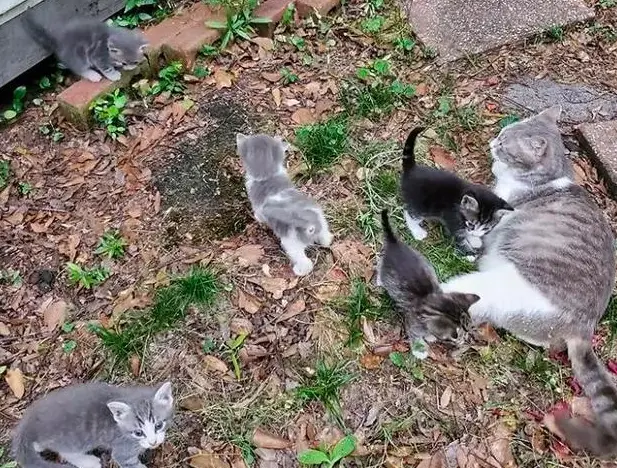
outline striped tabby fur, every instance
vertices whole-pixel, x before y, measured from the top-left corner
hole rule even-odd
[[[484,239],[485,250],[479,262],[479,271],[455,278],[444,285],[444,290],[477,294],[482,298],[470,308],[471,319],[477,323],[488,321],[535,345],[568,349],[574,373],[591,400],[597,419],[595,426],[583,426],[580,420],[560,417],[557,423],[567,439],[574,446],[603,456],[614,452],[617,439],[617,392],[610,376],[593,352],[591,341],[596,325],[606,309],[615,281],[615,258],[614,237],[604,216],[583,188],[573,184],[571,166],[566,156],[557,122],[561,110],[553,108],[505,128],[491,144],[496,180],[495,192],[515,208]]]

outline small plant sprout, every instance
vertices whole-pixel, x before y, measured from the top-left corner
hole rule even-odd
[[[11,174],[10,163],[9,161],[0,159],[0,190],[4,189],[8,184]]]
[[[95,253],[96,254],[105,256],[109,258],[119,258],[123,256],[125,252],[126,242],[117,230],[105,232],[99,240]]]
[[[105,128],[108,134],[114,140],[126,132],[126,121],[124,113],[128,99],[123,90],[118,89],[113,92],[96,100],[92,105],[91,109],[94,115],[94,119]]]
[[[151,87],[150,92],[151,94],[156,95],[166,92],[173,94],[182,94],[186,88],[185,84],[182,82],[183,66],[181,62],[177,61],[171,63],[159,71],[158,76],[158,81]]]
[[[219,0],[212,3],[222,4],[225,8],[226,12],[226,22],[216,21],[209,21],[205,23],[207,27],[224,31],[221,38],[220,48],[225,49],[229,43],[240,39],[245,40],[250,40],[251,36],[255,34],[254,26],[260,24],[267,24],[272,21],[268,18],[264,18],[254,17],[254,10],[257,5],[257,0],[246,0],[238,2],[231,0]]]
[[[233,367],[235,376],[238,381],[241,379],[241,374],[240,363],[238,354],[244,343],[248,335],[245,333],[241,333],[233,340],[229,340],[226,344],[226,348],[224,354],[228,355]]]
[[[15,88],[13,92],[11,105],[10,109],[5,110],[2,115],[4,120],[8,121],[16,118],[20,114],[22,113],[25,107],[24,103],[27,90],[25,86],[20,86]]]
[[[416,46],[416,42],[412,39],[408,37],[399,37],[393,41],[393,43],[395,50],[403,52],[411,52],[414,48]]]
[[[283,13],[281,20],[281,24],[286,27],[290,26],[294,23],[295,5],[294,3],[289,3]]]
[[[77,284],[86,289],[90,289],[103,283],[112,274],[106,267],[100,266],[89,268],[84,268],[77,264],[71,262],[67,262],[66,267],[70,284]]]
[[[193,75],[198,78],[204,78],[210,75],[212,73],[211,72],[207,67],[200,65],[194,67],[193,71]]]
[[[356,447],[356,442],[353,436],[346,436],[337,442],[331,450],[319,449],[309,449],[302,452],[298,455],[298,461],[305,465],[315,465],[326,468],[333,468],[342,460],[353,453]]]
[[[33,188],[30,183],[26,182],[20,182],[18,183],[18,187],[19,193],[23,196],[28,196],[33,190]]]
[[[348,129],[347,122],[344,118],[335,116],[329,120],[316,124],[300,127],[296,132],[296,143],[298,147],[303,153],[303,157],[308,167],[309,173],[313,174],[329,167],[336,162],[340,158],[347,147],[348,141]]]
[[[0,270],[0,284],[8,284],[17,287],[22,285],[23,280],[20,274],[20,270],[6,269]]]
[[[297,50],[301,51],[305,49],[306,47],[306,41],[302,38],[297,36],[293,36],[289,38],[289,42],[296,47]]]
[[[297,82],[299,79],[298,75],[297,75],[286,68],[282,68],[280,72],[283,79],[284,84],[289,84]]]

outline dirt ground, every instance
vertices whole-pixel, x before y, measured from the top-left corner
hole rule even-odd
[[[450,65],[438,65],[418,43],[410,52],[393,47],[392,40],[407,33],[396,6],[353,0],[328,17],[280,28],[274,38],[237,43],[215,59],[200,59],[213,73],[199,80],[187,72],[185,94],[130,101],[129,134],[113,142],[100,127],[82,133],[60,118],[53,105],[58,88],[41,96],[42,106],[30,106],[17,121],[1,129],[0,160],[10,161],[10,184],[0,192],[0,272],[18,271],[22,281],[5,280],[0,286],[0,446],[9,447],[10,431],[30,402],[56,387],[99,378],[118,383],[173,381],[178,412],[165,444],[151,455],[150,467],[298,467],[297,454],[308,447],[329,446],[348,433],[356,437],[356,450],[344,466],[373,467],[459,467],[614,466],[572,452],[541,422],[544,415],[569,405],[577,413],[589,412],[568,365],[487,326],[461,356],[435,345],[424,362],[410,358],[395,315],[375,312],[385,302],[371,282],[380,239],[377,216],[382,206],[398,207],[396,183],[401,143],[410,129],[422,123],[430,128],[422,142],[423,157],[475,181],[489,182],[488,143],[508,115],[500,99],[507,84],[523,77],[547,77],[562,82],[587,84],[611,93],[616,86],[617,8],[596,7],[596,24],[580,26]],[[415,86],[415,96],[368,118],[354,117],[348,127],[348,143],[340,158],[319,173],[309,173],[298,148],[292,146],[288,166],[301,188],[323,204],[335,235],[332,248],[310,251],[317,267],[310,276],[296,279],[273,234],[254,220],[244,191],[240,161],[235,154],[235,133],[263,132],[280,135],[294,145],[296,129],[343,112],[345,84],[377,59],[386,59],[398,80]],[[88,326],[93,320],[115,330],[152,304],[154,291],[197,265],[216,272],[221,286],[215,306],[190,308],[185,319],[175,327],[149,338],[144,354],[119,363]],[[321,361],[340,368],[340,416],[318,401],[302,402],[296,390],[312,381]],[[563,128],[578,178],[616,227],[617,206],[567,128]],[[473,267],[455,255],[435,228],[423,248],[443,278]],[[89,290],[69,284],[65,263],[104,264],[113,272],[109,279]],[[93,253],[102,234],[116,228],[128,243],[125,256],[105,261]],[[612,315],[598,330],[598,351],[607,359],[614,355]],[[224,343],[244,333],[248,336],[237,352],[239,374]],[[363,21],[371,15],[385,18],[380,33],[367,33]],[[65,136],[57,143],[38,130],[49,122]],[[350,315],[360,291],[366,291],[369,303],[362,305],[352,326]],[[285,67],[298,81],[286,84],[279,73]],[[19,182],[28,182],[33,191],[20,195]],[[350,340],[350,332],[359,333],[359,340]],[[291,37],[304,39],[299,47]]]

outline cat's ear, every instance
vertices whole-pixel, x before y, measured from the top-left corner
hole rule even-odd
[[[562,112],[561,106],[557,105],[549,108],[541,112],[538,116],[546,120],[555,124],[558,122]]]
[[[469,213],[479,213],[479,204],[475,197],[469,194],[465,194],[462,198],[460,204],[462,210]]]
[[[171,382],[165,382],[157,391],[154,396],[153,401],[156,404],[165,407],[172,407],[173,403],[173,399]]]
[[[132,411],[130,406],[125,403],[116,401],[107,402],[107,406],[111,412],[115,421],[119,423],[127,417]]]
[[[289,143],[288,143],[279,136],[276,136],[275,139],[281,146],[282,149],[285,153],[290,147]]]
[[[237,133],[236,136],[236,142],[238,149],[245,142],[248,137],[245,135],[241,133]]]
[[[453,293],[454,296],[458,303],[462,305],[466,308],[468,308],[472,305],[480,300],[480,296],[476,295],[477,294],[457,293]]]

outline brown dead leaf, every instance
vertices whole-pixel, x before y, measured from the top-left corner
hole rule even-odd
[[[9,184],[5,189],[0,192],[0,208],[1,208],[5,205],[8,200],[11,188],[12,188],[12,184]]]
[[[193,468],[228,468],[231,466],[225,462],[214,453],[212,452],[203,452],[194,456],[189,459],[189,465]]]
[[[449,170],[453,170],[456,165],[456,162],[450,153],[442,147],[438,146],[432,146],[429,148],[429,152],[432,158],[436,165],[444,169]]]
[[[278,82],[282,77],[283,76],[279,73],[275,72],[271,73],[265,72],[261,74],[262,78],[263,78],[268,81],[274,83]]]
[[[49,332],[53,331],[57,327],[63,323],[66,317],[67,305],[63,300],[59,300],[49,305],[43,312],[43,318]]]
[[[490,451],[492,455],[499,464],[499,466],[504,468],[515,467],[516,465],[511,449],[512,432],[505,424],[501,423],[492,432],[492,437],[490,437]]]
[[[289,281],[283,278],[261,277],[255,280],[251,280],[263,288],[264,290],[272,295],[274,299],[281,299],[285,290],[289,289],[295,286],[295,284],[291,285],[291,283],[297,283],[297,280],[290,283]]]
[[[589,398],[585,397],[573,397],[570,403],[571,413],[572,411],[573,416],[581,417],[585,419],[590,422],[595,422],[595,416]]]
[[[132,355],[129,360],[131,372],[132,372],[133,376],[138,377],[140,373],[141,366],[141,362],[139,356],[135,355]]]
[[[262,48],[267,51],[272,51],[274,47],[274,43],[273,40],[267,37],[256,37],[250,40],[255,43],[261,48]]]
[[[327,99],[323,99],[318,101],[315,103],[315,112],[317,116],[319,116],[325,112],[329,111],[330,110],[335,106],[335,102],[331,100]]]
[[[372,253],[368,247],[359,241],[351,239],[341,241],[337,241],[332,244],[331,248],[335,261],[348,270],[352,276],[357,276],[364,277],[367,270],[372,270],[373,266],[370,260]]]
[[[434,454],[429,458],[425,458],[418,464],[416,468],[444,468],[446,465],[445,460],[445,456],[441,450]]]
[[[85,181],[85,180],[83,176],[79,176],[59,186],[62,188],[65,188],[77,185],[82,185]]]
[[[271,91],[274,101],[277,107],[280,107],[281,103],[281,92],[279,88],[273,88]]]
[[[421,83],[416,86],[416,95],[421,96],[422,96],[426,95],[428,91],[428,85],[427,87],[426,83]]]
[[[253,433],[252,439],[253,445],[259,448],[276,449],[283,449],[287,448],[291,446],[291,442],[276,435],[270,433],[260,428],[256,428]]]
[[[205,402],[201,398],[196,395],[192,395],[182,399],[179,403],[179,405],[182,409],[190,411],[198,411],[205,407]]]
[[[440,408],[442,409],[446,408],[449,404],[450,403],[453,392],[452,386],[448,386],[444,391],[441,396],[440,399]]]
[[[5,217],[4,219],[9,223],[15,226],[21,224],[24,218],[24,214],[23,212],[18,210],[19,211],[16,211],[10,215]]]
[[[284,313],[279,316],[276,320],[277,323],[288,320],[293,317],[300,314],[305,311],[306,307],[305,299],[299,298],[294,301],[287,306]]]
[[[261,304],[257,298],[257,297],[251,294],[245,292],[238,288],[238,306],[250,314],[254,314],[258,312],[261,306]]]
[[[253,325],[249,320],[239,317],[234,317],[230,323],[230,331],[237,335],[244,334],[248,336],[252,333],[253,329]]]
[[[234,253],[234,257],[238,259],[240,266],[245,267],[251,265],[257,265],[261,259],[264,254],[264,250],[262,246],[257,244],[247,244],[237,249]]]
[[[3,336],[9,336],[10,334],[10,330],[8,326],[5,323],[1,322],[0,323],[0,335]]]
[[[216,83],[216,89],[228,88],[232,87],[233,75],[220,68],[215,71],[214,75],[214,79]]]
[[[314,123],[316,120],[310,109],[306,108],[300,108],[294,112],[291,116],[292,121],[298,124],[302,125]]]
[[[482,323],[477,328],[477,333],[482,340],[489,344],[496,343],[500,342],[501,340],[499,336],[493,327],[488,323]]]
[[[214,371],[222,373],[227,373],[229,370],[227,366],[223,361],[216,357],[211,355],[205,355],[203,359],[205,369],[209,371]]]
[[[370,353],[368,353],[363,355],[360,359],[360,364],[365,368],[369,370],[375,369],[379,368],[385,357]]]
[[[6,370],[5,379],[7,383],[14,395],[17,399],[21,399],[25,393],[24,378],[23,374],[19,368]]]

